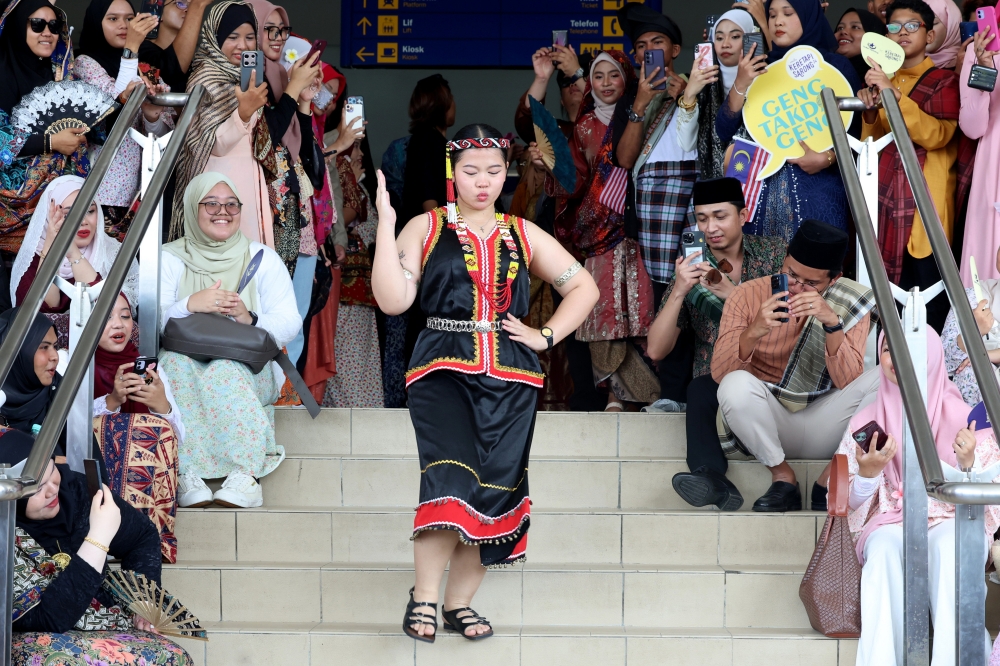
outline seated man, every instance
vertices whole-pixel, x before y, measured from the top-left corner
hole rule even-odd
[[[771,277],[763,277],[741,284],[726,301],[712,361],[712,376],[717,382],[725,446],[752,454],[772,471],[772,486],[755,503],[752,510],[770,512],[802,510],[801,493],[787,458],[829,459],[837,448],[847,424],[866,395],[876,392],[878,384],[877,368],[863,375],[864,355],[874,300],[871,290],[841,276],[849,239],[845,231],[815,220],[805,220],[792,239],[780,273],[788,276],[789,291],[772,294]],[[813,510],[825,508],[827,470],[813,487]]]
[[[744,501],[740,492],[726,477],[727,462],[720,443],[716,426],[718,385],[711,375],[712,350],[717,341],[724,304],[740,283],[779,272],[786,253],[786,245],[781,238],[744,235],[741,229],[751,215],[745,204],[740,183],[735,177],[697,181],[693,190],[693,200],[698,229],[705,234],[706,251],[678,260],[676,271],[661,302],[661,309],[648,333],[648,355],[659,362],[674,350],[682,330],[693,330],[695,339],[694,378],[687,388],[687,463],[691,472],[674,475],[672,483],[675,491],[692,506],[714,505],[723,510],[738,510]]]

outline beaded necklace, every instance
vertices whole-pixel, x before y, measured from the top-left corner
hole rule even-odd
[[[455,229],[464,254],[466,266],[472,280],[486,296],[489,303],[498,314],[507,311],[511,303],[513,283],[519,270],[519,256],[505,215],[496,212],[497,227],[510,255],[510,261],[507,272],[505,284],[501,285],[496,284],[490,285],[483,281],[466,222],[459,212],[456,216]]]

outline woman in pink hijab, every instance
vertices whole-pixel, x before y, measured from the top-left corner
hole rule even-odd
[[[850,504],[848,521],[862,568],[861,591],[861,631],[856,666],[903,665],[903,543],[902,520],[903,489],[902,462],[903,405],[894,369],[884,336],[879,340],[881,370],[880,383],[875,402],[859,411],[851,421],[838,451],[848,456],[850,476]],[[941,463],[960,469],[983,469],[1000,460],[1000,453],[992,428],[974,431],[968,421],[969,410],[956,386],[948,379],[940,337],[928,327],[927,336],[927,411]],[[930,609],[935,635],[931,666],[943,666],[955,664],[955,558],[954,506],[928,497],[928,540]],[[887,434],[887,442],[872,442],[866,454],[852,436],[874,420]],[[988,545],[1000,522],[1000,507],[987,505],[982,559],[985,572]],[[984,640],[989,650],[989,637],[984,628]]]
[[[960,26],[962,19],[961,11],[953,0],[925,0],[935,14],[935,23],[933,27],[935,34],[935,39],[927,48],[926,53],[932,60],[936,67],[943,69],[954,69],[958,63],[958,57],[961,45]]]

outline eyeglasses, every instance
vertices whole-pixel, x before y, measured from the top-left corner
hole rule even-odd
[[[220,213],[223,207],[224,207],[227,213],[232,216],[239,214],[243,205],[241,202],[227,202],[224,204],[217,201],[206,201],[204,202],[199,202],[199,206],[204,206],[209,215],[215,215]]]
[[[181,0],[170,0],[164,4],[164,8],[165,7],[171,4],[176,4],[178,8],[183,11],[187,10],[189,6],[188,2]]]
[[[63,22],[61,18],[57,18],[52,20],[47,21],[41,18],[29,18],[28,23],[31,30],[35,33],[41,34],[47,25],[52,34],[56,35],[60,34],[63,26]]]
[[[781,271],[781,274],[787,275],[789,282],[789,286],[796,284],[798,285],[807,291],[819,291],[820,283],[813,281],[804,281],[786,271]]]
[[[292,27],[290,26],[281,27],[275,26],[266,26],[264,28],[269,39],[274,40],[280,39],[285,40],[289,37],[292,31]]]
[[[902,24],[894,22],[889,23],[885,26],[890,34],[898,34],[901,29],[905,29],[908,33],[914,33],[922,27],[926,27],[925,23],[918,21],[908,21]]]

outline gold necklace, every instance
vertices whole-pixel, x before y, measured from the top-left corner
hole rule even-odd
[[[57,568],[61,571],[66,569],[70,563],[72,558],[69,554],[62,552],[61,546],[57,539],[57,547],[59,548],[59,552],[52,555],[52,559]]]

